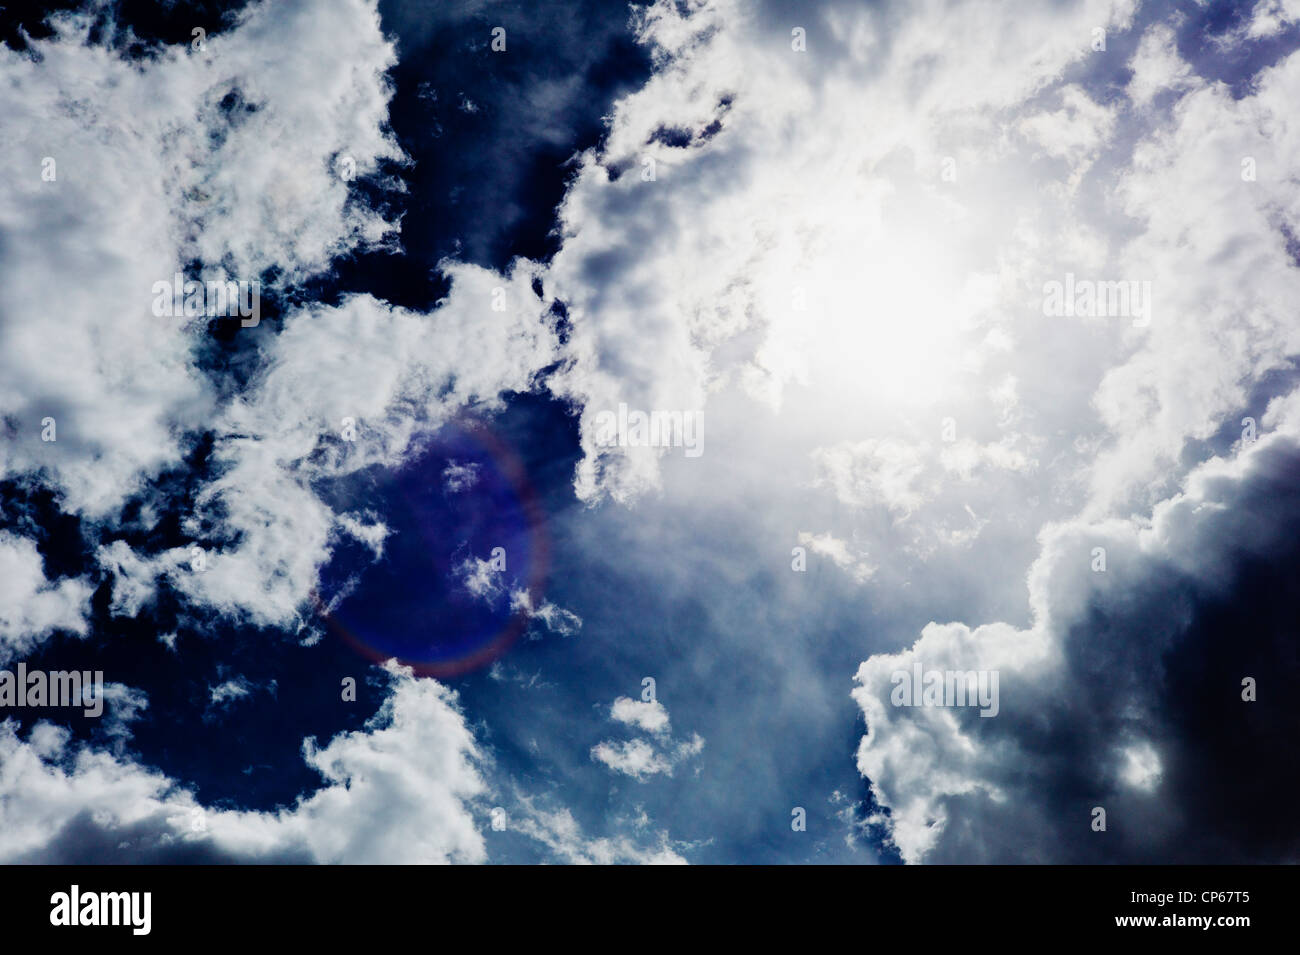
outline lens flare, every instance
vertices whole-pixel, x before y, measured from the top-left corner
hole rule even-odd
[[[321,617],[331,632],[377,663],[394,658],[418,674],[443,678],[460,675],[488,664],[502,655],[529,625],[530,609],[541,606],[550,553],[542,509],[520,458],[482,421],[464,421],[445,427],[411,464],[378,489],[389,534],[380,560],[361,570],[336,559],[327,570],[321,592],[337,594],[328,608],[318,602]]]

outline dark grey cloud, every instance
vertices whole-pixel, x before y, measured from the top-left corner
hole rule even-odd
[[[1300,768],[1293,757],[1300,735],[1292,694],[1300,675],[1294,630],[1300,598],[1291,581],[1300,562],[1300,442],[1280,433],[1231,466],[1215,465],[1194,477],[1190,491],[1159,509],[1151,527],[1075,524],[1053,533],[1037,568],[1044,580],[1037,629],[1021,632],[1027,643],[1047,651],[1047,661],[998,639],[989,627],[969,633],[957,624],[928,633],[909,654],[864,663],[861,679],[874,690],[876,735],[864,744],[859,763],[899,806],[916,797],[934,831],[928,840],[911,831],[900,835],[905,846],[932,845],[921,857],[933,863],[1279,863],[1300,859],[1300,826],[1293,809]],[[918,662],[926,669],[1000,670],[1000,712],[992,718],[956,708],[933,720],[891,708],[882,675]],[[949,755],[932,768],[953,777],[928,787],[880,761],[920,738],[900,727],[929,727]],[[1106,546],[1108,567],[1100,574],[1093,569],[1093,546]],[[1106,832],[1092,829],[1094,807],[1106,810]],[[1255,680],[1257,700],[1243,700],[1245,678]],[[1139,764],[1154,754],[1149,779],[1130,760],[1130,751]],[[971,752],[955,757],[959,733]],[[915,759],[925,762],[927,745],[921,742]]]

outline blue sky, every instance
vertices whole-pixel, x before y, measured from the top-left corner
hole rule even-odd
[[[1295,99],[1300,90],[1300,7],[1289,0],[1179,4],[1074,0],[1026,9],[970,3],[455,3],[292,0],[275,4],[94,3],[4,14],[0,275],[7,293],[0,334],[0,668],[103,671],[106,713],[13,705],[0,714],[0,860],[51,862],[712,863],[1295,862],[1294,604],[1300,423]],[[182,279],[257,284],[261,317],[156,315],[153,288]],[[897,686],[911,672],[996,675],[997,706],[899,705]],[[621,408],[698,424],[700,444],[607,439],[599,417]]]

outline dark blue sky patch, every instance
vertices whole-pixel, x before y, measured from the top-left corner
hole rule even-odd
[[[375,487],[390,534],[377,565],[361,569],[362,581],[326,618],[331,630],[378,663],[392,657],[424,674],[446,678],[485,665],[503,653],[528,628],[528,611],[513,606],[513,594],[528,593],[531,606],[540,606],[547,571],[548,549],[544,514],[521,463],[484,422],[465,422],[443,428],[404,468]],[[322,591],[327,594],[342,586],[337,574],[357,572],[338,563],[324,577]]]
[[[188,0],[184,3],[170,3],[157,0],[117,0],[111,3],[93,3],[88,0],[19,0],[6,3],[0,11],[0,39],[13,49],[24,50],[29,48],[23,36],[44,40],[54,34],[47,21],[51,14],[73,11],[94,11],[91,39],[94,43],[110,42],[119,47],[132,59],[154,55],[162,46],[192,43],[195,28],[202,28],[207,36],[213,36],[230,26],[234,16],[247,4],[242,0]]]
[[[384,28],[398,38],[400,60],[391,73],[394,89],[389,123],[413,164],[400,172],[410,191],[393,208],[402,212],[401,255],[366,253],[338,262],[335,275],[316,290],[328,301],[340,291],[366,292],[411,309],[429,310],[447,289],[435,268],[447,256],[502,271],[515,255],[543,261],[557,250],[553,212],[564,195],[572,156],[599,143],[605,131],[604,117],[615,99],[643,85],[650,72],[649,58],[628,32],[628,6],[583,0],[548,7],[548,23],[539,27],[532,10],[518,4],[492,4],[466,16],[435,6],[422,21],[425,4],[381,3]],[[506,28],[506,51],[491,50],[492,29]]]

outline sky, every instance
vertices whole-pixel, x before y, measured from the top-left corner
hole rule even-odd
[[[1300,136],[1300,4],[1294,0],[1000,4],[970,0],[689,0],[156,2],[89,0],[0,10],[0,862],[15,863],[672,864],[1295,863],[1300,857],[1295,570],[1300,563]],[[22,674],[96,674],[75,701],[4,695]]]

